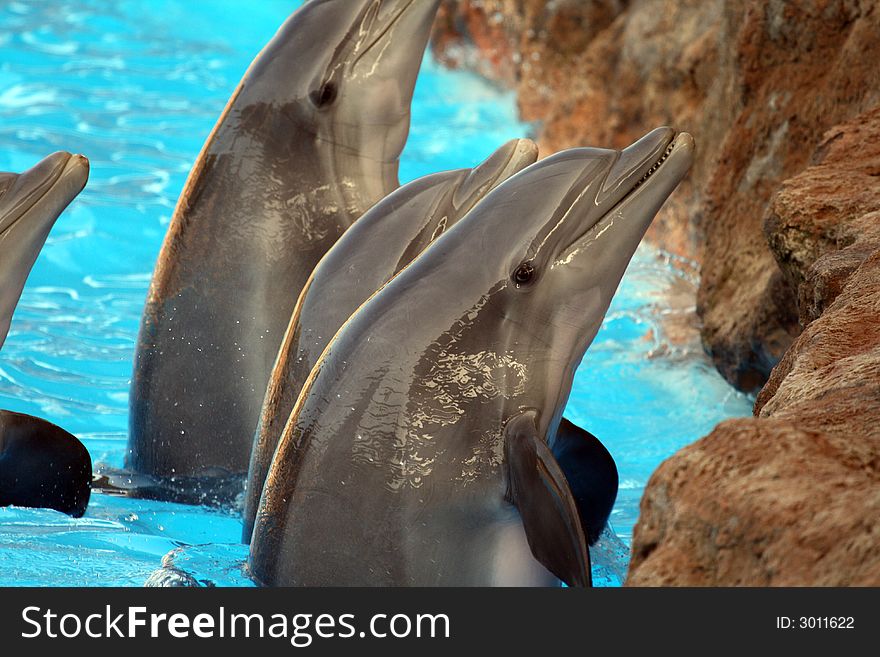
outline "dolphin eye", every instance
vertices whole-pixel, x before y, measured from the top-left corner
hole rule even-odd
[[[536,271],[533,265],[529,262],[525,262],[518,266],[516,270],[513,273],[511,277],[513,281],[518,287],[527,285],[533,281]]]
[[[311,91],[309,96],[312,103],[318,108],[325,108],[332,104],[336,99],[338,95],[338,86],[332,81],[328,81],[323,83],[319,89]]]

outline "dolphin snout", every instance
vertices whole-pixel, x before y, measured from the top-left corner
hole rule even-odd
[[[433,20],[435,14],[443,0],[380,0],[377,18],[377,22],[381,25],[387,25],[396,21],[406,13],[425,19]]]
[[[20,179],[23,186],[30,187],[35,189],[46,185],[50,186],[55,184],[62,176],[72,176],[81,177],[89,173],[89,162],[84,156],[63,151],[58,151],[46,157],[30,169],[21,174]]]
[[[89,177],[89,162],[85,157],[61,151],[48,156],[30,169],[19,175],[6,180],[6,188],[0,196],[0,233],[4,232],[26,215],[39,204],[47,209],[40,214],[53,222],[56,217],[84,187]]]
[[[489,191],[537,161],[538,153],[538,146],[531,139],[517,139],[510,141],[499,149],[488,159],[473,170],[457,189],[454,196],[454,202],[457,207],[461,207],[483,197]]]
[[[669,127],[661,127],[651,131],[635,142],[621,151],[613,166],[609,172],[602,190],[602,195],[612,196],[621,193],[627,193],[635,187],[639,180],[661,161],[665,152],[675,138],[676,131]]]
[[[620,252],[628,252],[635,249],[657,212],[691,167],[694,145],[693,137],[687,133],[677,133],[672,128],[664,127],[652,131],[619,153],[608,171],[602,188],[594,204],[582,204],[584,220],[576,235],[560,253],[560,261],[571,262],[572,254],[578,252],[590,240],[604,234],[614,225],[612,232],[627,246]],[[623,219],[615,222],[615,218]]]
[[[417,41],[427,41],[433,22],[442,0],[382,0],[376,10],[369,8],[370,12],[374,11],[372,23],[367,29],[372,33],[375,45],[393,30],[402,35],[410,35]]]

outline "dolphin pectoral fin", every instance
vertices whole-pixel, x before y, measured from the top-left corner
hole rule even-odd
[[[508,498],[519,510],[529,545],[535,558],[552,573],[570,586],[591,587],[591,573],[589,552],[575,499],[563,472],[543,438],[538,435],[534,411],[528,411],[513,417],[505,427],[505,453],[508,470]]]
[[[614,460],[608,451],[596,437],[565,419],[562,419],[555,440],[552,445],[552,452],[568,483],[576,503],[581,523],[589,545],[595,544],[607,523],[616,499],[618,488],[618,473]]]
[[[217,470],[209,470],[198,476],[174,476],[166,477],[147,475],[129,470],[111,468],[103,464],[98,464],[92,477],[91,484],[92,491],[106,495],[172,502],[183,504],[205,506],[218,508],[228,505],[228,500],[235,500],[243,494],[243,479],[239,473],[227,473]]]
[[[92,473],[92,463],[87,449],[76,437],[57,426],[39,418],[4,410],[0,412],[0,506],[18,506],[53,509],[80,518],[85,512],[90,496],[90,484]]]

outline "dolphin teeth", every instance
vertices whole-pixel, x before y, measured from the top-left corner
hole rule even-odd
[[[669,156],[674,148],[674,143],[670,143],[663,154],[659,159],[659,160],[652,165],[638,182],[634,185],[633,189],[637,188],[649,178],[652,174],[656,172]]]

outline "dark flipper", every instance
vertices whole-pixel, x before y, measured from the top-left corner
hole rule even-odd
[[[66,431],[42,419],[8,411],[0,411],[0,506],[15,505],[29,507],[54,509],[78,518],[84,514],[90,497],[91,460],[87,450],[78,439]]]
[[[538,435],[534,411],[527,411],[512,418],[505,427],[505,453],[508,470],[508,498],[519,510],[531,550],[536,559],[553,574],[570,586],[591,586],[590,558],[576,503],[565,477],[543,437]]]
[[[612,456],[596,437],[563,418],[552,446],[552,453],[563,472],[576,502],[581,522],[589,545],[593,545],[599,538],[607,522],[615,502],[618,490],[618,472]]]
[[[200,505],[220,508],[237,504],[236,500],[244,492],[244,479],[242,474],[231,474],[219,473],[200,476],[185,476],[157,477],[122,469],[116,469],[98,463],[91,485],[93,491],[103,494],[142,499],[165,501],[191,505]]]

